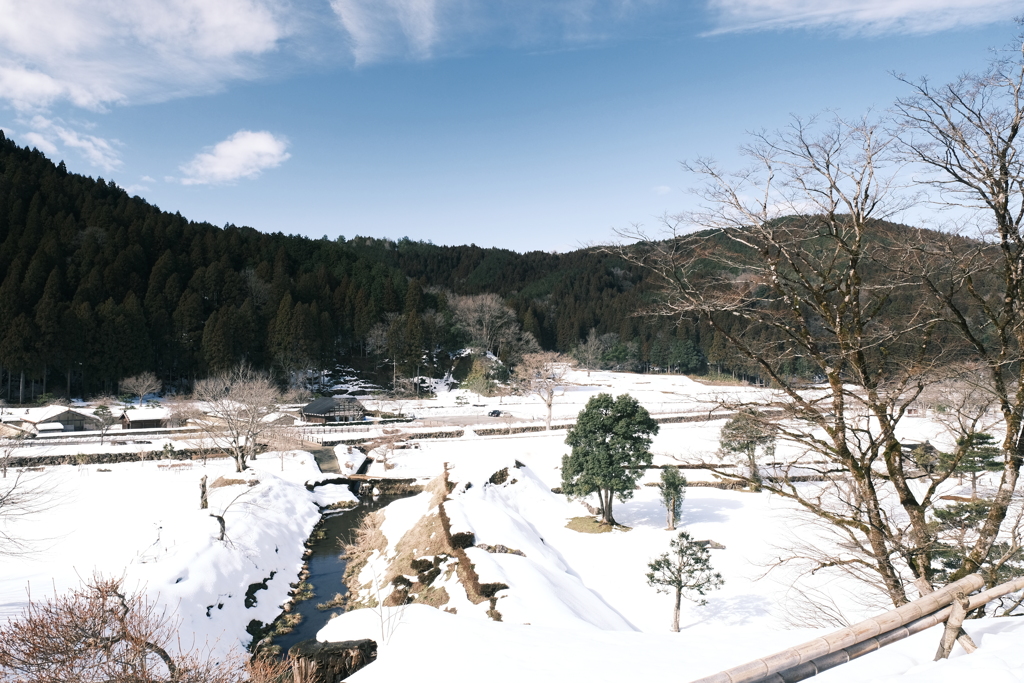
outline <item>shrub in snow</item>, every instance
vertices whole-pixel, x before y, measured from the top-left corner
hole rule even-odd
[[[717,589],[723,584],[722,575],[712,569],[707,543],[694,541],[686,531],[682,531],[670,543],[670,551],[649,562],[648,584],[657,588],[658,592],[674,594],[674,606],[672,628],[674,632],[679,632],[679,618],[681,599],[684,597],[701,605],[707,604],[704,597],[709,591]]]
[[[676,467],[666,467],[662,472],[658,486],[662,501],[667,511],[667,530],[675,530],[675,524],[679,517],[685,495],[686,479]]]
[[[720,435],[721,450],[726,453],[743,455],[749,470],[751,488],[756,491],[760,490],[762,481],[758,465],[758,449],[767,459],[774,456],[776,440],[775,430],[757,410],[747,408],[740,411],[723,426]]]
[[[207,653],[176,653],[177,631],[170,617],[140,595],[127,593],[119,580],[94,577],[75,591],[40,603],[32,602],[20,617],[9,621],[0,631],[0,680],[105,683],[264,683],[279,680],[289,670],[289,664],[259,659],[244,665],[239,659],[215,657]]]

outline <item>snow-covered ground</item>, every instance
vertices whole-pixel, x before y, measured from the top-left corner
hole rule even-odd
[[[29,484],[39,489],[47,504],[42,511],[10,527],[20,538],[33,539],[31,551],[21,556],[3,558],[0,579],[0,618],[18,615],[31,599],[38,600],[76,587],[95,573],[122,578],[127,589],[139,590],[174,613],[184,645],[230,650],[250,640],[245,628],[252,618],[268,623],[278,615],[302,564],[303,543],[320,517],[319,506],[354,498],[344,486],[322,486],[309,493],[303,484],[321,476],[312,456],[304,452],[262,455],[244,475],[235,474],[231,459],[212,459],[206,462],[151,461],[110,465],[59,466],[24,474]],[[199,481],[205,475],[210,486],[220,477],[260,482],[250,487],[247,482],[209,489],[209,510],[200,510]],[[247,587],[271,577],[267,589],[256,593],[257,604],[247,609],[244,604]],[[226,522],[226,541],[218,541],[218,523],[209,513],[223,514]]]
[[[558,483],[564,435],[546,433],[421,443],[418,450],[397,451],[394,473],[419,476],[438,471],[447,461],[451,480],[458,483],[447,504],[453,531],[472,530],[478,543],[501,544],[525,552],[525,557],[468,549],[482,582],[504,582],[510,587],[496,603],[503,623],[495,623],[485,616],[486,604],[472,609],[465,600],[453,601],[457,616],[419,605],[393,609],[386,617],[377,610],[356,610],[332,620],[319,634],[321,641],[370,637],[382,644],[378,662],[355,675],[353,681],[449,680],[450,668],[426,663],[449,662],[463,671],[486,671],[489,680],[647,680],[671,674],[674,680],[688,681],[809,640],[833,629],[794,628],[787,602],[788,575],[778,570],[764,575],[778,545],[797,533],[793,505],[770,495],[705,488],[688,488],[681,523],[695,538],[713,540],[726,548],[712,551],[713,566],[725,576],[724,588],[711,594],[705,607],[684,603],[680,634],[670,634],[671,599],[645,584],[648,561],[666,550],[674,532],[665,531],[665,513],[654,488],[642,486],[631,501],[616,506],[616,519],[631,530],[587,535],[564,528],[568,518],[587,514],[581,506],[549,492]],[[891,677],[904,681],[954,681],[973,667],[999,681],[1024,681],[1024,622],[988,619],[969,622],[967,628],[983,648],[968,658],[958,646],[949,662],[931,664],[940,633],[935,628],[818,677],[823,681],[874,681]],[[707,449],[715,441],[721,422],[665,425],[654,443],[662,461],[669,455]],[[384,533],[392,542],[425,511],[426,493],[389,508]],[[525,464],[519,481],[498,486],[483,485],[492,473],[515,462]],[[886,608],[861,605],[846,599],[847,616],[854,620],[871,616]],[[827,586],[839,603],[844,601],[838,586]],[[912,428],[924,434],[923,420]]]
[[[766,390],[747,386],[723,386],[707,385],[681,375],[637,375],[599,371],[590,372],[574,370],[566,375],[566,384],[554,401],[552,415],[554,421],[573,420],[591,397],[602,392],[616,395],[628,392],[643,404],[653,415],[706,412],[713,407],[718,399],[733,398],[740,395],[752,400],[765,395]],[[499,396],[487,397],[462,389],[447,389],[442,382],[435,382],[435,396],[428,399],[412,399],[396,401],[376,401],[366,398],[360,398],[370,406],[390,412],[412,414],[418,419],[427,422],[432,418],[485,416],[490,410],[497,409],[509,412],[513,422],[545,420],[547,416],[547,408],[538,396]]]
[[[497,624],[484,614],[488,604],[472,605],[449,590],[457,615],[417,604],[395,609],[389,617],[380,610],[360,609],[331,620],[320,639],[374,638],[380,645],[379,661],[354,675],[352,681],[448,681],[454,676],[476,676],[490,680],[564,680],[615,681],[669,677],[684,682],[808,640],[824,631],[795,627],[787,589],[793,576],[779,570],[765,573],[779,546],[804,533],[793,505],[772,495],[694,487],[688,488],[680,528],[725,547],[712,550],[712,563],[726,580],[702,608],[684,602],[680,634],[669,633],[671,598],[646,585],[647,562],[667,550],[674,533],[665,530],[665,512],[653,487],[641,486],[631,501],[616,504],[615,517],[630,530],[588,535],[565,528],[568,519],[588,514],[584,507],[550,491],[561,484],[559,466],[568,449],[563,431],[480,437],[470,427],[461,439],[431,439],[388,453],[389,469],[377,462],[369,472],[397,477],[435,478],[448,466],[450,480],[458,484],[445,505],[454,531],[473,531],[477,543],[506,545],[524,555],[466,549],[482,581],[506,583],[495,606],[504,620]],[[36,517],[18,523],[18,534],[38,540],[32,554],[1,560],[0,617],[15,615],[28,600],[69,589],[95,571],[120,577],[176,610],[183,635],[227,649],[249,640],[244,628],[251,619],[269,622],[276,616],[301,565],[302,545],[319,516],[318,507],[350,496],[342,486],[325,486],[310,494],[302,484],[320,475],[310,455],[263,455],[253,463],[257,486],[234,485],[211,490],[210,511],[198,510],[200,476],[235,478],[230,460],[189,463],[170,461],[51,467],[33,475],[48,491],[52,504]],[[992,619],[968,622],[967,629],[982,648],[968,657],[957,647],[949,661],[931,664],[939,635],[933,629],[820,676],[821,681],[960,681],[968,673],[996,682],[1024,680],[1024,620]],[[596,392],[631,393],[654,414],[706,413],[722,394],[765,395],[763,388],[707,386],[682,377],[573,372],[566,392],[554,404],[554,420],[572,419]],[[482,398],[459,390],[439,392],[436,398],[390,405],[420,419],[484,417],[493,408],[510,411],[515,421],[543,421],[548,409],[535,397]],[[705,458],[717,449],[722,420],[663,425],[653,444],[656,464]],[[429,493],[389,505],[382,531],[392,544],[428,510]],[[944,445],[939,425],[921,417],[904,419],[900,438]],[[878,611],[850,600],[846,586],[823,584],[854,620]],[[218,512],[245,491],[226,513],[228,542],[216,541],[217,525],[208,512]],[[267,578],[277,572],[249,610],[243,605],[247,586]],[[363,460],[343,447],[337,450],[344,471],[353,472]],[[491,475],[506,467],[515,475],[501,485],[485,485]],[[709,479],[707,472],[689,470],[689,479]],[[135,449],[159,450],[158,438],[152,443]]]
[[[567,521],[588,511],[549,491],[560,484],[560,457],[568,451],[562,432],[483,437],[469,431],[459,440],[421,441],[417,447],[388,454],[391,476],[434,476],[446,466],[456,487],[446,504],[453,531],[473,531],[477,543],[506,545],[525,554],[491,554],[474,547],[466,550],[482,581],[506,583],[495,606],[504,619],[498,624],[486,616],[487,605],[452,599],[455,615],[421,605],[349,612],[331,621],[318,635],[323,641],[370,637],[382,644],[378,662],[353,676],[357,681],[448,680],[453,671],[480,672],[490,680],[641,680],[665,677],[686,681],[795,645],[833,630],[796,628],[790,588],[794,575],[781,568],[766,572],[779,547],[818,532],[804,527],[795,505],[772,495],[689,487],[680,524],[696,537],[726,546],[712,551],[712,562],[725,578],[724,588],[711,594],[705,607],[684,603],[680,634],[670,634],[671,599],[646,584],[647,562],[666,550],[673,533],[665,530],[665,512],[654,488],[642,486],[628,503],[616,503],[615,518],[631,530],[587,535],[566,528]],[[950,661],[931,663],[940,634],[936,628],[819,676],[821,681],[933,681],[958,680],[972,667],[994,680],[1024,680],[1024,622],[986,618],[966,626],[983,649],[968,657],[957,647]],[[764,394],[760,388],[709,387],[678,378],[575,373],[574,386],[556,402],[555,418],[573,416],[597,391],[630,392],[655,412],[705,412],[722,392]],[[655,464],[706,459],[717,449],[722,420],[663,425],[654,443]],[[840,606],[849,620],[867,618],[886,608],[885,600],[862,595],[860,586],[823,582],[815,586]],[[383,532],[391,544],[427,510],[428,493],[389,508]],[[950,446],[941,426],[926,418],[906,418],[899,433],[902,440]],[[498,399],[476,399],[475,413],[440,394],[438,412],[476,414],[496,406]],[[510,405],[505,397],[500,405],[518,417],[541,419],[546,410],[537,400]],[[491,473],[521,461],[517,482],[486,486]],[[777,457],[783,460],[801,455],[780,446]],[[951,481],[947,493],[966,494],[964,487]],[[709,479],[707,472],[689,470],[689,479]],[[387,557],[381,556],[376,571],[382,573]],[[385,472],[379,463],[370,473]]]

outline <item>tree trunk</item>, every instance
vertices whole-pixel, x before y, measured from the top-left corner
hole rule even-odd
[[[673,498],[669,501],[670,505],[668,511],[668,530],[673,531],[676,529],[675,524],[676,521],[675,516],[676,499]]]
[[[678,633],[680,629],[679,625],[681,598],[681,589],[677,587],[675,591],[675,596],[673,616],[672,631]]]
[[[761,492],[761,478],[756,459],[756,451],[753,447],[747,452],[749,466],[751,473],[751,490],[757,492]]]
[[[616,526],[617,524],[613,516],[612,508],[613,502],[613,493],[609,490],[602,490],[600,493],[600,497],[602,505],[602,511],[603,523],[613,526]]]
[[[965,618],[969,601],[964,592],[960,591],[955,594],[950,614],[947,619],[944,631],[935,657],[935,661],[948,658],[953,646],[962,630],[962,624]],[[970,647],[974,646],[974,642],[967,635],[968,644],[963,641],[960,642],[970,652]]]
[[[201,509],[208,509],[207,475],[203,475],[200,481]]]

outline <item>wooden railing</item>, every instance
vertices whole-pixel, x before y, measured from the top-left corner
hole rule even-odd
[[[969,651],[975,646],[960,628],[967,613],[1005,595],[1024,589],[1024,576],[974,595],[968,595],[984,586],[984,578],[979,574],[972,574],[923,597],[886,613],[805,643],[697,680],[692,683],[791,683],[801,681],[944,622],[946,625],[936,658],[946,657],[958,637]]]

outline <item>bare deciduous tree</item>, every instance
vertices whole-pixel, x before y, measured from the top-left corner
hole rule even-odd
[[[202,652],[172,653],[177,639],[176,625],[170,614],[139,594],[126,592],[121,581],[96,576],[72,592],[40,602],[31,602],[22,615],[0,628],[0,680],[57,683],[269,683],[285,673],[287,668],[259,659],[244,665],[238,657],[218,657]]]
[[[451,296],[450,303],[457,325],[470,338],[470,345],[482,353],[490,352],[503,359],[508,358],[514,364],[521,355],[541,350],[532,334],[522,331],[513,310],[507,306],[497,294],[482,294],[469,296]]]
[[[34,545],[33,540],[18,532],[15,527],[19,520],[29,517],[51,507],[54,503],[50,488],[45,485],[40,478],[31,473],[22,470],[14,472],[10,477],[5,476],[0,482],[0,556],[24,555],[33,551]]]
[[[526,353],[513,371],[513,380],[518,392],[525,395],[537,395],[547,407],[546,427],[550,431],[554,400],[564,393],[564,380],[572,365],[572,360],[560,354],[552,352]]]
[[[697,318],[710,326],[744,360],[775,387],[761,416],[790,449],[805,454],[764,476],[763,489],[788,498],[836,528],[852,549],[842,561],[864,568],[863,575],[895,605],[906,603],[910,578],[931,579],[934,532],[927,514],[948,472],[936,474],[923,490],[911,485],[896,428],[918,396],[945,369],[945,349],[931,341],[938,320],[930,302],[913,293],[918,280],[899,271],[904,255],[887,242],[885,220],[908,206],[896,184],[900,166],[893,163],[893,138],[874,122],[797,120],[783,132],[756,135],[744,152],[753,166],[737,174],[726,174],[712,160],[700,159],[686,167],[703,178],[703,209],[686,216],[665,219],[668,234],[656,242],[639,228],[623,233],[642,242],[621,252],[626,258],[648,268],[664,287],[660,314]],[[793,370],[798,361],[825,381],[811,391]],[[792,475],[793,467],[828,482],[818,487],[801,487]],[[734,410],[765,404],[753,398],[749,401],[726,399],[722,406]],[[719,476],[752,484],[751,477],[722,469]],[[694,226],[704,232],[687,233]]]
[[[980,533],[955,579],[977,570],[984,563],[1007,515],[1024,460],[1024,272],[1024,64],[1024,46],[1019,38],[1010,56],[995,60],[983,74],[966,74],[951,83],[935,87],[926,79],[915,81],[899,76],[911,89],[911,94],[896,103],[902,150],[907,158],[932,171],[925,178],[938,193],[936,201],[964,216],[975,229],[976,240],[965,240],[959,234],[937,235],[919,245],[916,269],[948,319],[983,367],[987,376],[985,386],[1003,417],[1003,468],[999,486]]]
[[[153,372],[144,372],[121,380],[119,386],[122,393],[126,393],[138,397],[139,404],[140,408],[143,404],[145,395],[152,393],[157,393],[161,391],[163,387],[162,383]]]
[[[236,471],[241,472],[247,468],[247,462],[255,456],[261,439],[265,440],[278,427],[266,419],[277,407],[278,389],[268,376],[243,364],[233,370],[207,379],[197,381],[193,394],[197,410],[203,414],[194,415],[194,421],[207,439],[233,457],[236,465]]]
[[[591,328],[585,341],[576,347],[574,354],[579,363],[586,369],[588,377],[593,369],[599,369],[601,358],[605,350],[605,346],[602,342],[595,328]]]
[[[2,472],[2,478],[6,479],[9,467],[15,454],[21,446],[23,446],[27,438],[27,434],[23,433],[19,433],[14,436],[4,437],[0,437],[0,472]]]
[[[467,296],[455,296],[449,301],[458,325],[470,338],[471,344],[485,351],[497,352],[501,341],[508,335],[511,330],[518,327],[518,322],[513,311],[507,306],[497,294],[483,294]]]

